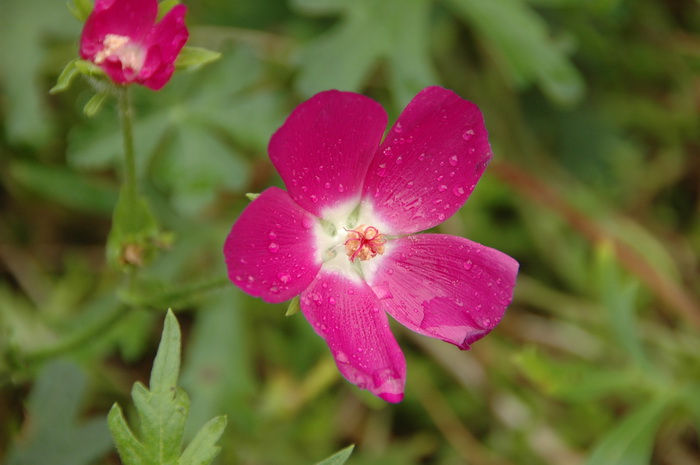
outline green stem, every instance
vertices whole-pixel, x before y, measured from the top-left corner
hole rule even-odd
[[[130,100],[129,87],[126,86],[119,89],[119,113],[121,122],[124,148],[124,157],[125,169],[124,174],[125,178],[124,181],[128,194],[135,195],[137,190],[136,185],[136,169],[135,154],[133,138],[133,111]]]

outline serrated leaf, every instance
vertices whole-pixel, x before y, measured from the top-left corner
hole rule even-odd
[[[354,449],[355,445],[350,445],[331,456],[322,461],[317,463],[316,465],[343,465],[348,459],[352,453]]]
[[[300,310],[300,299],[298,295],[291,300],[287,310],[285,314],[285,316],[291,316],[299,312]]]
[[[625,417],[615,426],[603,435],[599,443],[593,450],[584,465],[636,465],[649,463],[654,443],[654,437],[668,405],[668,400],[664,398],[658,398],[646,403]]]
[[[173,313],[170,309],[166,316],[161,339],[151,374],[149,388],[138,382],[132,387],[132,396],[139,418],[138,438],[128,426],[118,405],[114,405],[109,415],[109,427],[124,465],[175,465],[179,463],[206,465],[216,456],[219,450],[215,443],[219,438],[225,426],[225,418],[220,417],[210,421],[196,437],[193,443],[183,455],[184,463],[181,458],[185,424],[189,410],[189,400],[187,394],[176,385],[180,366],[181,335],[179,325]]]
[[[222,55],[221,53],[199,47],[185,46],[180,52],[175,62],[175,67],[178,69],[191,69],[200,67],[220,59]]]
[[[106,423],[103,418],[95,418],[78,424],[77,419],[86,385],[86,377],[74,364],[63,361],[55,361],[46,366],[41,372],[32,391],[27,408],[27,417],[32,427],[26,429],[27,435],[12,448],[7,457],[7,465],[17,465],[47,463],[54,465],[86,465],[94,462],[109,451],[110,446],[109,435]]]
[[[214,418],[202,427],[194,438],[190,443],[180,458],[179,465],[200,465],[209,463],[218,455],[220,448],[216,443],[222,435],[227,423],[227,416],[219,416]]]

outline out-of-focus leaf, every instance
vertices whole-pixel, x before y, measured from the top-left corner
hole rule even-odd
[[[62,465],[89,465],[109,451],[110,443],[107,426],[103,418],[94,418],[79,424],[77,420],[81,402],[85,392],[86,378],[76,366],[67,362],[55,361],[45,367],[40,374],[32,391],[27,408],[27,427],[24,436],[17,441],[8,456],[7,465],[43,464]]]
[[[81,22],[85,22],[92,11],[94,5],[92,1],[88,0],[72,0],[67,3],[68,10]]]
[[[194,125],[183,126],[176,135],[168,150],[163,153],[157,162],[156,179],[160,185],[171,190],[175,206],[184,213],[191,214],[199,210],[214,198],[218,189],[225,188],[236,190],[243,189],[249,172],[249,167],[231,147],[226,145],[212,133]]]
[[[119,123],[113,115],[103,114],[83,126],[75,127],[69,135],[69,143],[67,151],[68,163],[75,168],[86,169],[98,169],[113,165],[120,165],[123,148]],[[134,121],[134,140],[137,168],[139,173],[147,163],[171,122],[170,115],[167,111],[152,114]]]
[[[158,3],[158,10],[157,19],[159,20],[169,12],[172,8],[181,3],[179,0],[164,0]]]
[[[550,99],[561,104],[569,105],[577,102],[582,98],[584,91],[584,82],[580,74],[563,52],[549,36],[545,22],[521,0],[504,0],[496,2],[489,0],[445,0],[463,20],[472,27],[489,43],[513,81],[521,87],[535,81]]]
[[[95,116],[103,106],[110,94],[107,92],[99,92],[92,97],[91,97],[85,105],[83,111],[87,117],[91,117]]]
[[[1,110],[4,114],[3,123],[8,139],[14,143],[22,143],[38,148],[47,141],[53,127],[46,102],[46,89],[42,87],[41,72],[49,53],[46,43],[48,37],[59,37],[70,38],[79,36],[79,26],[66,10],[64,2],[51,0],[2,0],[0,19],[0,50],[0,71],[3,99]]]
[[[561,362],[552,360],[537,351],[533,346],[518,353],[514,359],[516,366],[547,395],[560,399],[572,401],[591,401],[612,393],[625,392],[631,383],[635,382],[637,374],[634,370],[627,371],[621,370],[602,370],[600,366],[589,365],[579,361]]]
[[[355,445],[350,445],[331,456],[322,461],[317,463],[317,465],[342,465],[346,463],[353,451]]]
[[[89,212],[107,214],[113,209],[118,197],[115,189],[94,179],[90,179],[63,167],[18,160],[10,164],[10,173],[16,182],[47,199],[52,200],[67,207]]]
[[[292,0],[291,3],[295,9],[302,11],[307,14],[322,15],[335,13],[343,10],[348,4],[348,0]]]
[[[242,316],[239,293],[229,287],[208,305],[204,306],[196,315],[195,325],[188,341],[188,352],[182,375],[182,386],[192,393],[192,407],[186,431],[188,436],[192,436],[196,426],[217,414],[227,413],[234,424],[243,429],[249,427],[252,419],[247,416],[245,406],[254,391],[250,362],[250,356],[245,329],[245,321]]]
[[[222,55],[218,52],[199,47],[184,46],[175,62],[175,67],[182,69],[192,69],[200,67],[220,59]]]
[[[654,437],[668,405],[668,399],[658,398],[643,404],[636,410],[624,417],[614,428],[603,434],[599,443],[593,449],[584,465],[637,465],[649,463],[654,443]]]
[[[636,362],[648,368],[649,364],[639,336],[635,312],[636,308],[635,301],[639,285],[636,281],[623,280],[621,276],[610,244],[604,244],[598,247],[597,260],[598,282],[602,300],[609,318],[614,335],[614,339],[629,353]]]

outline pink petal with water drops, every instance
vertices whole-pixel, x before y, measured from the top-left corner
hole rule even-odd
[[[369,283],[384,307],[395,319],[407,327],[421,334],[449,342],[463,349],[469,349],[470,344],[489,333],[498,323],[511,301],[519,264],[510,257],[498,251],[459,237],[433,234],[421,234],[391,241],[391,246],[379,262],[377,271]]]
[[[317,219],[297,205],[284,190],[274,187],[266,190],[245,209],[233,226],[224,244],[224,254],[230,280],[248,294],[272,303],[283,302],[297,295],[309,285],[320,268],[321,263],[316,254],[313,227]]]
[[[333,355],[339,370],[345,378],[362,389],[366,389],[388,402],[400,402],[403,397],[406,372],[405,359],[389,327],[387,315],[381,308],[381,303],[363,280],[351,281],[339,274],[322,270],[308,289],[301,294],[301,310],[314,329],[327,343]]]
[[[364,197],[374,205],[375,212],[393,229],[388,233],[405,234],[421,231],[435,226],[451,216],[462,206],[473,190],[492,156],[482,115],[477,106],[463,99],[452,91],[439,87],[428,87],[419,93],[409,104],[401,114],[370,165],[364,187]]]
[[[381,140],[387,124],[387,114],[377,102],[358,94],[332,90],[319,93],[297,107],[271,139],[269,146],[270,158],[280,174],[292,198],[300,205],[318,216],[322,216],[324,210],[354,198],[359,198],[366,170]]]
[[[170,80],[175,68],[174,64],[178,55],[188,39],[189,35],[184,18],[188,8],[181,4],[174,7],[153,27],[144,40],[144,45],[147,49],[147,56],[143,67],[139,75],[139,82],[154,90],[159,90]]]
[[[128,37],[140,41],[144,38],[155,22],[157,15],[158,4],[156,0],[98,0],[92,12],[86,21],[81,36],[80,49],[81,57],[92,61],[96,53],[102,50],[104,38],[108,34],[114,34]]]

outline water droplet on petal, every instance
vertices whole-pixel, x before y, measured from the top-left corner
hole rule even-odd
[[[344,352],[340,351],[339,351],[335,353],[335,357],[338,362],[341,363],[345,364],[349,363],[349,360],[347,356]]]
[[[397,164],[401,164],[403,161],[402,157],[400,156],[396,158],[395,163]]]
[[[468,271],[472,269],[473,267],[473,263],[471,260],[467,260],[467,261],[463,263],[463,265],[464,269]]]
[[[316,195],[312,195],[311,194],[310,199],[313,203],[317,203],[318,201],[318,197]]]
[[[338,187],[338,192],[341,193],[345,191],[345,186],[343,184],[339,184]]]
[[[313,225],[314,224],[313,219],[309,216],[304,216],[302,220],[302,226],[306,229],[310,229]]]
[[[277,235],[274,231],[270,231],[268,235],[268,237],[271,241],[272,240],[276,239]]]
[[[397,123],[394,129],[395,129],[395,132],[400,133],[401,133],[403,129],[400,123],[398,121]]]
[[[458,162],[458,157],[455,155],[453,155],[453,156],[449,158],[449,162],[451,166],[457,166]]]
[[[474,135],[475,133],[473,129],[468,129],[468,130],[464,132],[462,136],[465,141],[469,141]]]
[[[443,221],[445,218],[445,214],[441,213],[438,215],[438,219],[441,221]]]
[[[272,253],[277,253],[279,250],[279,245],[276,243],[275,242],[271,242],[268,247],[269,252]]]
[[[438,187],[438,191],[440,192],[444,192],[448,187],[445,185],[441,185]]]
[[[463,187],[459,186],[457,186],[453,188],[453,194],[458,197],[462,195],[464,195],[465,191]]]
[[[283,284],[287,284],[291,279],[291,277],[289,274],[283,273],[278,273],[277,277]]]
[[[378,167],[377,172],[377,176],[381,177],[385,177],[386,175],[386,164],[380,164]]]
[[[331,184],[328,182],[327,181],[324,185],[324,186],[326,189],[330,188]]]
[[[423,153],[420,155],[419,155],[418,159],[419,161],[423,161],[425,158],[425,154]]]

